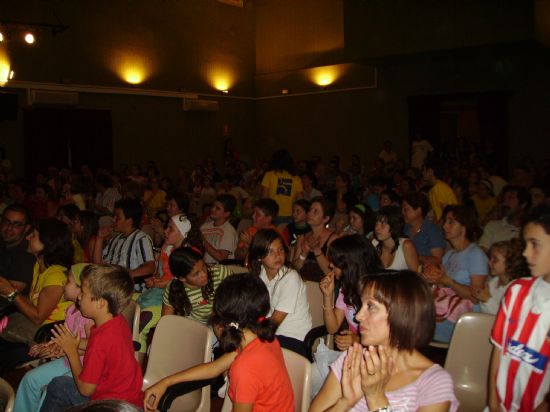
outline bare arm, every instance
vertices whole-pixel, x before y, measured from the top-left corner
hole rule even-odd
[[[154,261],[149,261],[145,262],[141,265],[135,269],[129,271],[129,275],[130,274],[132,278],[137,278],[147,276],[154,274],[156,268],[155,267],[155,261],[153,260]]]
[[[282,312],[277,310],[274,310],[270,318],[271,319],[279,326],[284,320],[288,314],[286,312]]]
[[[414,245],[409,239],[403,241],[403,246],[405,259],[408,269],[412,271],[418,271],[419,263],[418,255],[416,249]]]
[[[161,398],[169,386],[179,383],[197,380],[211,379],[218,376],[229,369],[237,354],[236,352],[231,352],[223,355],[217,359],[211,362],[197,365],[185,370],[169,376],[161,380],[146,390],[144,398],[144,411],[152,411],[156,409]]]
[[[207,253],[214,258],[218,262],[226,259],[229,255],[229,251],[220,249],[217,249],[213,246],[205,239],[204,238],[203,243]]]
[[[317,412],[328,411],[335,412],[348,410],[342,402],[339,402],[342,394],[341,389],[341,385],[334,374],[330,371],[320,391],[313,401],[308,412]]]
[[[175,313],[174,308],[170,306],[164,304],[163,303],[162,308],[161,316],[170,315],[176,314]]]
[[[500,412],[500,407],[496,387],[496,381],[498,369],[500,364],[501,352],[500,348],[494,347],[492,353],[490,367],[488,377],[488,397],[487,402],[490,412]]]
[[[44,322],[57,306],[63,294],[63,286],[52,286],[54,285],[43,288],[39,295],[37,305],[36,307],[27,297],[19,295],[16,298],[14,302],[18,310],[34,323],[40,325]]]

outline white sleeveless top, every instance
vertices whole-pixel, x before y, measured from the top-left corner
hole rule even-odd
[[[408,268],[405,257],[403,246],[404,241],[409,239],[405,238],[399,238],[399,245],[394,255],[393,263],[385,269],[392,270],[407,270]],[[372,243],[375,248],[380,242],[376,239],[372,239]]]

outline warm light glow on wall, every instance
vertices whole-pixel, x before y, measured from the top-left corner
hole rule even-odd
[[[332,66],[328,66],[318,67],[310,70],[309,78],[316,84],[324,87],[334,83],[341,74],[338,65],[334,65]]]
[[[8,81],[10,78],[10,63],[7,55],[5,51],[6,50],[0,49],[0,86],[4,86]]]
[[[211,85],[217,90],[224,92],[229,91],[233,84],[235,80],[230,70],[220,67],[216,67],[208,70],[208,79]]]
[[[142,83],[144,79],[144,76],[142,71],[138,69],[134,68],[126,68],[123,75],[125,81],[129,83],[134,85]]]
[[[136,85],[144,82],[151,73],[146,61],[143,57],[135,53],[122,52],[118,55],[116,61],[116,71],[121,78],[126,82],[133,85]]]

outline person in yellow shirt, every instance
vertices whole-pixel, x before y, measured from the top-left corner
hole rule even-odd
[[[423,178],[425,182],[432,186],[428,194],[431,207],[434,213],[435,218],[435,222],[437,222],[441,219],[444,208],[449,205],[455,205],[459,203],[452,189],[449,185],[438,178],[438,177],[442,175],[442,166],[438,160],[431,159],[431,160],[426,161],[423,171]]]
[[[261,183],[262,189],[262,198],[270,198],[277,202],[279,209],[278,217],[274,224],[289,223],[292,221],[292,208],[294,200],[303,199],[304,193],[301,178],[292,174],[293,168],[293,162],[292,158],[287,150],[281,149],[273,154],[269,171],[265,173]]]
[[[31,288],[28,295],[20,294],[14,285],[5,278],[0,277],[0,295],[6,298],[16,309],[8,321],[8,328],[2,332],[0,343],[0,371],[10,369],[27,361],[28,345],[33,342],[35,333],[41,325],[65,319],[65,309],[72,303],[63,298],[63,288],[66,281],[67,268],[71,267],[73,255],[72,237],[68,227],[65,223],[53,218],[49,218],[39,222],[36,228],[27,236],[29,252],[35,255],[36,260]],[[24,323],[24,319],[28,321],[25,327],[21,329],[25,333],[18,333],[16,338],[10,334],[10,323],[12,316],[24,317],[18,324]]]

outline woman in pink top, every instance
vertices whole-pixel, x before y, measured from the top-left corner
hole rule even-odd
[[[446,371],[423,356],[417,349],[426,345],[432,338],[435,325],[435,310],[430,287],[419,275],[412,271],[388,272],[368,276],[365,280],[362,295],[362,307],[356,316],[361,336],[361,344],[355,343],[331,366],[332,370],[319,394],[313,402],[309,412],[324,411],[413,411],[430,412],[457,411],[458,403],[454,394],[452,378]]]

